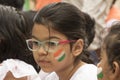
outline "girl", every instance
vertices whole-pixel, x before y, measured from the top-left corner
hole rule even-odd
[[[100,80],[120,80],[120,20],[119,22],[115,22],[115,24],[111,26],[109,33],[108,33],[103,42],[103,44],[101,50],[101,60],[99,64],[98,65],[102,71],[99,75],[100,76],[98,76]]]
[[[96,68],[97,67],[92,64],[87,64],[88,61],[90,63],[86,49],[92,41],[94,37],[94,20],[88,15],[80,11],[79,9],[72,5],[71,4],[59,2],[60,3],[56,3],[50,4],[46,6],[37,13],[34,19],[34,23],[35,23],[32,30],[32,38],[27,40],[26,40],[29,50],[33,51],[33,55],[35,60],[39,66],[40,66],[43,71],[48,73],[50,72],[54,72],[52,73],[46,77],[46,80],[97,80],[97,75],[96,77],[97,72]],[[89,31],[91,32],[86,32]]]

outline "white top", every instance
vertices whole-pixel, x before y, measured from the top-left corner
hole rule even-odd
[[[45,78],[51,73],[47,73],[45,72],[41,69],[39,73],[39,78],[40,76],[41,80],[45,80]]]
[[[97,67],[95,65],[91,64],[86,64],[82,66],[73,74],[73,75],[70,80],[97,80]],[[59,80],[59,79],[55,72],[52,72],[52,73],[48,75],[45,79],[46,80]]]
[[[15,59],[8,59],[4,61],[0,64],[0,80],[4,80],[5,77],[8,71],[9,72],[10,71],[13,75],[15,78],[19,78],[27,76],[27,80],[41,80],[34,68],[30,65],[22,61]]]

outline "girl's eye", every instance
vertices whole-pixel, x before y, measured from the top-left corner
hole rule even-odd
[[[39,45],[39,42],[36,41],[32,41],[32,44],[35,45]]]
[[[50,41],[51,42],[46,42],[46,45],[50,47],[53,47],[57,45],[57,43]]]

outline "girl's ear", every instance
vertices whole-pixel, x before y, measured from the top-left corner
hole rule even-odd
[[[77,40],[72,49],[72,52],[73,56],[77,56],[81,54],[83,50],[84,44],[83,40],[82,39],[78,39],[80,40]]]
[[[120,67],[118,62],[116,61],[113,62],[113,66],[112,75],[111,76],[112,80],[117,80],[115,79],[120,77]]]

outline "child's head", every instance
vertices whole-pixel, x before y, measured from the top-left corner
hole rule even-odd
[[[120,78],[120,22],[117,23],[113,25],[112,26],[109,33],[108,34],[105,38],[102,46],[101,53],[101,60],[98,66],[101,67],[102,67],[103,73],[103,79],[106,80],[119,80]]]
[[[34,21],[36,24],[40,24],[44,25],[49,26],[53,29],[63,34],[69,38],[67,39],[74,39],[76,40],[80,38],[84,39],[84,41],[88,42],[84,44],[86,44],[85,47],[88,47],[93,40],[95,32],[94,27],[95,22],[94,21],[89,15],[85,13],[80,11],[79,9],[74,6],[70,4],[64,3],[58,2],[60,3],[54,3],[49,5],[45,7],[41,10],[39,11],[34,20]],[[80,33],[82,34],[79,34]]]
[[[21,29],[23,30],[21,31],[25,31],[23,33],[28,37],[30,38],[32,33],[32,29],[34,24],[33,20],[35,15],[37,12],[38,11],[34,11],[30,10],[31,11],[20,11],[20,14],[23,15],[24,19],[25,18],[26,27]]]
[[[11,58],[16,59],[18,59],[25,60],[26,54],[26,53],[30,53],[30,52],[27,48],[26,44],[25,43],[26,36],[25,35],[26,31],[25,28],[26,30],[25,26],[26,28],[24,17],[21,15],[19,13],[16,9],[12,7],[4,6],[0,5],[0,63],[4,60]]]
[[[74,65],[75,64],[79,61],[85,58],[87,59],[87,57],[83,55],[85,53],[87,48],[92,41],[94,37],[94,20],[88,15],[80,11],[79,9],[72,5],[67,3],[63,3],[59,2],[60,3],[56,3],[50,4],[42,9],[37,13],[35,17],[34,22],[35,23],[32,32],[32,39],[27,40],[28,44],[30,50],[33,50],[33,54],[36,61],[44,71],[51,71],[53,70],[58,71],[62,69],[64,70],[66,68],[70,67],[70,65]],[[87,32],[89,28],[90,32]]]
[[[0,4],[3,5],[10,6],[14,7],[19,10],[22,10],[23,6],[25,1],[23,0],[0,0]]]

